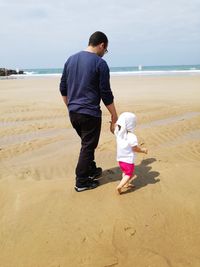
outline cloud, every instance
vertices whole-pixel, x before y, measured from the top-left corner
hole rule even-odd
[[[29,8],[24,12],[23,17],[25,19],[43,19],[47,17],[47,13],[45,9],[43,8],[38,8],[32,7],[34,8]]]

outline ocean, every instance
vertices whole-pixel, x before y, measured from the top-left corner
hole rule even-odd
[[[200,66],[199,64],[197,65],[177,65],[155,66],[141,66],[143,65],[128,67],[110,67],[110,72],[111,76],[122,75],[129,75],[150,76],[177,75],[191,75],[200,74]],[[25,74],[21,75],[11,75],[11,78],[15,78],[36,77],[61,76],[63,68],[36,68],[34,69],[23,69]]]

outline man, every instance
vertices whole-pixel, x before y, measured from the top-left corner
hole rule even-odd
[[[102,100],[111,115],[111,131],[113,131],[114,125],[117,120],[117,114],[113,100],[114,98],[110,86],[110,77],[108,65],[102,58],[107,51],[108,43],[107,37],[104,33],[97,31],[90,36],[88,46],[86,50],[77,53],[69,58],[65,64],[60,84],[60,91],[64,101],[68,108],[69,112],[70,120],[77,133],[81,139],[81,148],[76,170],[76,181],[75,190],[79,192],[90,189],[94,189],[99,185],[97,180],[94,179],[102,175],[102,168],[97,168],[94,159],[94,154],[99,140],[101,128],[101,116],[100,101]]]

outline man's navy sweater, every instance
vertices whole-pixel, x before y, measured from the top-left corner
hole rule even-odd
[[[94,53],[89,52],[85,51],[82,51],[70,57],[65,64],[60,84],[60,91],[63,96],[67,96],[68,100],[68,106],[69,112],[73,112],[91,115],[91,116],[100,117],[101,115],[100,103],[101,99],[106,106],[113,103],[113,95],[110,86],[110,78],[109,69],[107,63],[100,57]]]

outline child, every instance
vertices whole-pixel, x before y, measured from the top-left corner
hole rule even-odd
[[[131,183],[134,177],[134,172],[135,164],[134,166],[135,158],[135,152],[138,152],[147,154],[147,150],[148,149],[139,147],[136,135],[133,133],[136,126],[136,118],[135,114],[128,112],[123,112],[119,117],[115,125],[115,128],[114,133],[116,137],[117,145],[117,160],[122,171],[122,179],[117,187],[117,192],[120,194],[123,187],[134,187]]]

